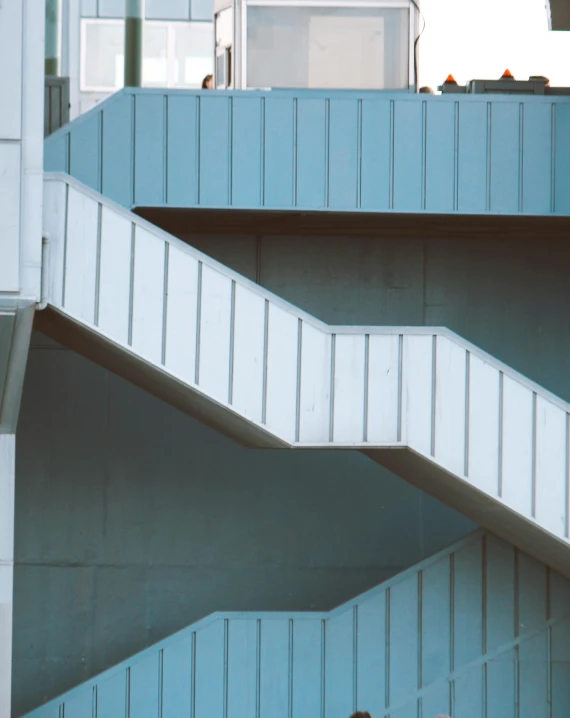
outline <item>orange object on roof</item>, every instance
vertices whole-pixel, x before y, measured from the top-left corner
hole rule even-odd
[[[513,75],[512,74],[509,69],[506,69],[504,73],[503,74],[501,79],[514,79]]]
[[[447,78],[446,79],[444,84],[457,84],[456,80],[455,79],[452,74],[449,74]]]

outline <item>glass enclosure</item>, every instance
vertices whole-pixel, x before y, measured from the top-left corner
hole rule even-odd
[[[410,82],[410,12],[408,8],[393,8],[351,5],[265,5],[248,3],[245,18],[247,36],[246,57],[246,83],[248,88],[316,88],[361,89],[408,89]]]

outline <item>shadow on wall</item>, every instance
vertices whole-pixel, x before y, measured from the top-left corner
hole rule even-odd
[[[473,524],[355,452],[304,452],[247,450],[42,336],[36,335],[30,357],[18,435],[14,644],[14,712],[23,713],[159,639],[216,610],[327,610],[358,594],[473,530]]]

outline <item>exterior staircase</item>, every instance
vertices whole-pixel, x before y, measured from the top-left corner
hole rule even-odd
[[[328,326],[64,174],[44,175],[44,230],[50,245],[48,307],[37,315],[40,330],[246,445],[253,447],[355,449],[562,573],[570,577],[569,500],[569,405],[450,331],[441,328]]]

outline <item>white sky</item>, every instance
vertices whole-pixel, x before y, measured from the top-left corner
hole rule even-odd
[[[498,79],[507,67],[517,79],[527,79],[531,75],[543,75],[551,79],[551,85],[570,86],[570,32],[548,32],[545,0],[421,0],[420,5],[427,25],[419,45],[420,84],[430,86],[435,90],[451,72],[460,84],[472,79]]]

